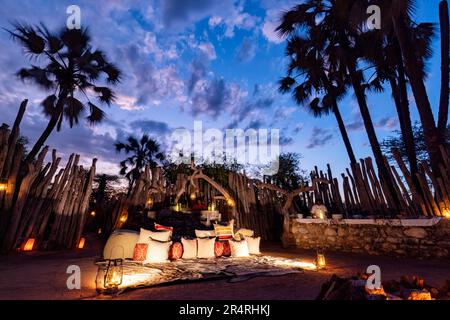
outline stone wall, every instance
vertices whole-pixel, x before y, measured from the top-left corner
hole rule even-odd
[[[290,232],[284,236],[283,242],[285,246],[313,249],[321,247],[331,251],[339,251],[359,253],[367,253],[371,255],[387,255],[446,259],[450,259],[450,219],[432,218],[434,219],[412,219],[404,220],[392,219],[374,220],[366,219],[354,220],[346,219],[338,221],[334,220],[299,219],[291,219]]]

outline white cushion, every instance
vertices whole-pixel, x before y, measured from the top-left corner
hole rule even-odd
[[[152,239],[157,241],[166,242],[170,240],[171,231],[152,231],[141,228],[140,231],[138,243],[148,243],[148,241]]]
[[[239,234],[245,237],[253,237],[254,235],[254,231],[250,229],[241,228],[239,229],[234,233]]]
[[[250,237],[245,237],[246,242],[247,240],[249,254],[261,254],[260,249],[260,237],[254,237],[256,238]]]
[[[207,239],[209,238],[197,238],[197,258],[215,258],[214,246],[215,244],[215,238]]]
[[[246,240],[242,240],[244,241],[229,241],[231,252],[231,256],[234,257],[249,257],[249,250],[248,245]]]
[[[104,247],[103,252],[103,259],[116,259],[120,258],[124,259],[128,258],[132,259],[134,254],[134,249],[135,245],[138,241],[139,237],[139,233],[135,231],[119,229],[113,232],[108,239]]]
[[[206,238],[215,237],[216,235],[214,230],[195,230],[196,237],[199,238]]]
[[[169,250],[172,243],[171,241],[165,242],[156,241],[151,239],[148,241],[148,245],[146,259],[143,263],[160,263],[169,262]]]
[[[183,248],[183,253],[182,258],[185,259],[195,259],[197,256],[197,240],[195,239],[190,240],[182,238],[181,240]]]

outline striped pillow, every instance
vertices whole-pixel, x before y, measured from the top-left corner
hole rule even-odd
[[[164,226],[159,224],[155,222],[154,224],[155,226],[155,230],[160,231],[170,231],[172,236],[173,231],[173,227]]]
[[[214,228],[215,232],[216,235],[219,240],[224,240],[231,239],[234,237],[233,228],[233,224],[231,223],[227,224],[229,225],[223,226],[218,224],[214,224]]]

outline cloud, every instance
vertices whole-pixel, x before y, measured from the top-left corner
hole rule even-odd
[[[384,117],[375,123],[375,127],[378,128],[386,130],[392,130],[397,128],[399,123],[398,118],[396,117]]]
[[[323,146],[333,139],[333,134],[330,130],[326,129],[322,129],[317,127],[314,127],[312,131],[311,138],[310,136],[309,142],[306,148],[310,149]]]
[[[130,122],[130,128],[136,128],[140,129],[145,133],[164,135],[168,134],[171,130],[168,124],[164,122],[157,121],[151,120],[137,120]]]
[[[235,55],[237,61],[242,62],[247,62],[251,61],[254,57],[255,56],[257,47],[255,41],[250,38],[244,38],[244,39],[241,44],[238,48]]]

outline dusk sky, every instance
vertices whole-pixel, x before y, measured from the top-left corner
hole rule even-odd
[[[285,73],[284,40],[277,37],[274,31],[281,12],[302,1],[273,0],[253,1],[170,0],[160,1],[34,1],[2,0],[0,8],[0,27],[11,28],[10,22],[44,23],[51,30],[58,30],[65,26],[67,17],[66,8],[73,3],[81,7],[81,24],[90,28],[93,45],[105,51],[111,61],[117,64],[123,72],[122,82],[116,88],[117,100],[110,108],[104,107],[108,117],[103,124],[92,127],[84,122],[71,130],[66,122],[61,132],[54,132],[46,143],[66,159],[71,152],[79,152],[83,163],[89,164],[93,157],[99,158],[98,171],[118,174],[118,163],[124,156],[116,154],[113,144],[118,139],[123,139],[130,134],[138,136],[146,132],[164,144],[174,129],[182,127],[192,129],[195,120],[202,120],[204,128],[276,128],[280,129],[283,152],[297,152],[302,154],[302,168],[310,170],[315,164],[324,169],[327,162],[331,163],[336,176],[343,171],[349,161],[333,116],[316,119],[296,105],[289,94],[283,95],[277,92],[277,80]],[[18,44],[12,41],[6,31],[0,29],[0,122],[12,124],[20,103],[25,97],[29,99],[28,111],[22,124],[22,132],[33,144],[46,125],[46,119],[42,116],[40,102],[49,94],[31,83],[23,83],[14,76],[21,67],[28,67],[30,63]],[[385,94],[369,94],[370,109],[380,141],[399,127],[394,106],[388,89]],[[372,155],[352,91],[340,105],[357,157]],[[434,43],[434,55],[428,65],[427,87],[433,109],[437,113],[440,86],[439,43],[438,37]],[[438,1],[419,0],[416,21],[438,22]],[[418,119],[414,99],[410,96],[413,120]]]

